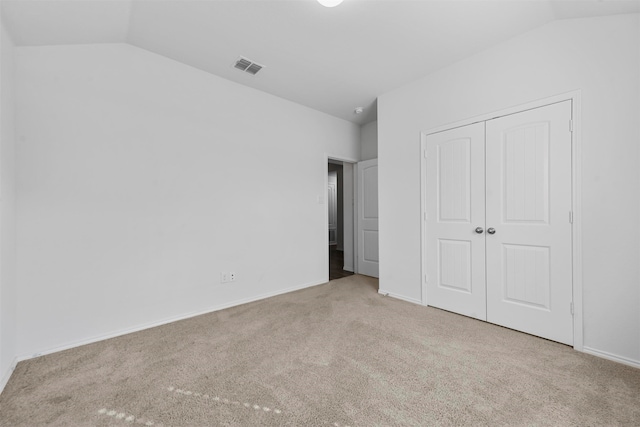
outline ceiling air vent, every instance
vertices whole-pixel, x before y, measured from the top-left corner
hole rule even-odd
[[[252,75],[255,75],[264,67],[248,59],[243,57],[239,57],[234,64],[234,68],[241,70],[248,73]]]

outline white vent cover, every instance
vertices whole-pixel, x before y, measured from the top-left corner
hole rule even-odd
[[[248,59],[243,57],[239,57],[234,64],[234,68],[241,70],[248,73],[252,75],[256,75],[264,66],[258,64]]]

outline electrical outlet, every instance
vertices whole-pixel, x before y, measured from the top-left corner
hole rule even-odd
[[[220,283],[225,283],[229,282],[229,273],[223,272],[221,273],[220,274]]]
[[[230,282],[234,282],[236,279],[236,273],[234,272],[230,272],[229,275],[229,280]]]

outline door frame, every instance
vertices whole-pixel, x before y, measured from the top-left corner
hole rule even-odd
[[[426,202],[427,198],[425,182],[427,173],[426,166],[426,144],[427,136],[452,129],[509,115],[569,100],[571,104],[572,115],[571,152],[571,194],[571,200],[573,216],[572,227],[572,267],[573,317],[573,349],[583,352],[583,292],[582,259],[582,188],[581,139],[581,90],[576,90],[569,92],[536,100],[520,105],[511,107],[462,120],[421,132],[420,137],[420,151],[419,155],[421,160],[420,188],[421,248],[421,299],[422,305],[428,306],[427,283],[427,272],[425,256],[426,252]]]
[[[326,270],[324,279],[325,283],[329,281],[329,274],[326,268],[329,264],[329,255],[327,249],[329,245],[328,210],[328,193],[328,181],[327,166],[330,160],[340,161],[344,163],[349,163],[354,165],[353,193],[353,207],[352,211],[353,219],[353,236],[351,236],[353,241],[354,273],[357,274],[357,241],[355,240],[356,226],[356,217],[355,213],[357,208],[357,201],[355,173],[355,166],[358,162],[358,160],[340,156],[335,156],[325,152],[324,156],[323,171],[324,189],[322,193],[323,201],[322,205],[325,207],[323,216],[324,220],[324,231],[323,266]]]

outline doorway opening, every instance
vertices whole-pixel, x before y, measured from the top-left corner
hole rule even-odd
[[[329,281],[353,275],[355,271],[354,220],[354,164],[329,158],[327,166],[328,252],[328,273]]]

